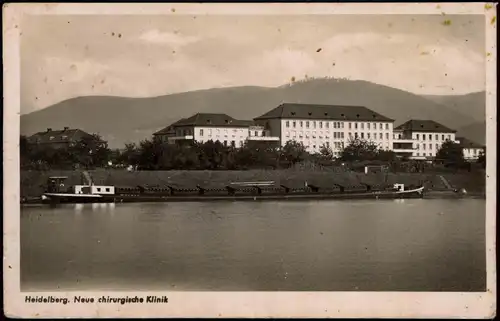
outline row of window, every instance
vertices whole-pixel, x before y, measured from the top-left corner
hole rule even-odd
[[[371,133],[366,133],[366,137],[365,138],[365,133],[361,132],[359,136],[357,132],[355,134],[354,132],[354,138],[369,139],[377,139],[377,135],[375,132],[372,137]],[[378,138],[378,139],[382,140],[384,136],[383,137],[383,133],[379,133]],[[389,140],[389,133],[385,133],[385,139],[388,140]],[[353,138],[353,134],[351,133],[349,133],[349,138]]]
[[[237,137],[236,135],[223,135],[224,138],[228,138],[230,137],[234,139],[238,139],[243,140],[247,138],[242,136]],[[220,140],[221,135],[215,135],[215,140]],[[211,134],[205,137],[208,139],[208,140],[212,139],[213,136]],[[204,137],[203,137],[199,139],[202,140],[203,140]]]
[[[259,131],[252,131],[248,134],[250,134],[250,136],[259,136]],[[199,134],[200,136],[204,136],[204,129],[199,129]],[[207,132],[208,132],[208,136],[211,137],[212,135],[212,129],[208,129]],[[232,137],[235,137],[235,135],[238,131],[237,129],[233,129],[232,131],[233,133]],[[224,131],[224,135],[226,138],[228,134],[228,130],[226,128]],[[239,129],[240,135],[243,134],[243,129]],[[220,129],[216,129],[216,133],[219,134],[220,134]],[[264,132],[260,132],[260,136],[264,136]]]
[[[430,153],[425,152],[421,153],[417,152],[416,155],[417,156],[435,156],[435,153],[433,152],[428,152]],[[476,155],[479,156],[479,151],[476,151],[476,153],[473,152],[472,155]],[[425,148],[424,149],[425,151]]]
[[[303,128],[310,128],[311,125],[313,128],[330,128],[330,122],[326,121],[286,121],[285,124],[286,128],[291,128],[289,127],[296,128],[298,127]],[[358,129],[358,124],[360,129],[364,129],[366,124],[366,129],[370,129],[377,130],[377,124],[379,129],[382,130],[384,129],[384,123],[371,123],[369,122],[365,123],[353,122],[354,123],[348,122],[348,128],[350,129],[355,128],[353,129]],[[344,128],[344,122],[332,122],[332,128]],[[385,122],[385,129],[389,131],[389,124]]]
[[[221,141],[218,139],[214,140],[217,141],[221,142],[224,146],[228,146],[228,144],[233,147],[236,147],[237,144],[235,140],[228,141],[228,140]],[[239,147],[242,147],[244,143],[241,139],[238,143]],[[205,142],[203,140],[199,140],[200,144],[201,143]]]
[[[181,130],[177,130],[177,135],[180,136],[185,136],[192,135],[192,131],[189,129],[183,129],[185,130],[179,129]]]
[[[61,139],[65,140],[66,139],[69,137],[64,135],[60,137],[62,138]],[[50,140],[52,140],[56,138],[54,136],[50,136],[49,139]]]
[[[427,137],[429,139],[427,140],[432,140],[433,136],[433,134],[416,134],[416,139],[418,140],[423,139],[421,140],[426,140]],[[448,134],[448,135],[441,134],[441,140],[445,140],[446,139],[451,140],[451,135]],[[434,136],[435,140],[439,140],[439,134],[434,134]]]
[[[481,152],[481,150],[477,149],[465,149],[466,153],[468,153],[474,155],[479,155]]]
[[[299,131],[298,136],[301,138],[305,136],[305,138],[310,138],[308,137],[323,139],[323,137],[326,139],[330,139],[330,136],[323,136],[322,132],[319,133],[319,135],[316,135],[316,132],[311,133],[307,132],[304,135],[301,131],[300,133]],[[336,139],[343,139],[344,137],[344,133],[342,132],[334,132],[333,134],[333,138]],[[292,131],[291,134],[293,137],[297,137],[297,133],[296,131]],[[286,132],[285,135],[288,139],[290,136],[290,132]],[[330,133],[326,133],[324,134],[328,134]]]
[[[426,149],[426,144],[415,144],[417,149],[427,150]],[[433,145],[432,144],[428,144],[428,148],[430,151],[433,147]],[[435,149],[438,150],[439,148],[439,144],[435,144]]]
[[[417,153],[416,156],[434,156],[433,153],[427,153],[423,152],[425,153]]]
[[[101,188],[99,187],[96,188],[97,192],[101,192]],[[106,193],[107,192],[110,192],[110,188],[105,188]]]
[[[354,133],[349,132],[348,134],[349,138],[353,138],[370,139],[375,139],[376,141],[377,137],[381,140],[384,139],[384,137],[383,133],[379,133],[379,136],[375,133],[371,134],[372,133],[366,133],[366,137],[364,132],[358,134],[357,132],[353,134]],[[311,136],[314,140],[315,138],[324,139],[330,139],[330,136],[326,136],[318,135],[317,137],[316,133],[309,135],[309,133],[302,134],[302,132],[299,132],[298,137],[302,139],[305,135],[305,138],[309,138]],[[334,132],[333,135],[333,139],[344,139],[344,132]],[[297,137],[297,132],[293,131],[291,133],[292,138],[293,137]],[[390,135],[388,134],[390,133],[385,133],[385,140],[389,140]],[[289,138],[290,136],[290,132],[286,132],[284,137]]]

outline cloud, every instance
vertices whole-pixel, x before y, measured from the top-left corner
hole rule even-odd
[[[70,25],[64,17],[57,19],[49,17],[27,19],[33,23],[23,29],[21,57],[23,113],[46,107],[65,99],[85,95],[115,95],[136,97],[153,96],[217,87],[253,85],[262,86],[280,86],[295,78],[331,76],[365,80],[421,94],[452,94],[484,90],[485,76],[483,44],[481,40],[481,30],[460,28],[455,24],[445,28],[438,23],[433,28],[426,17],[405,23],[406,27],[388,27],[381,17],[367,18],[369,22],[350,25],[344,20],[350,17],[305,18],[248,16],[244,18],[225,17],[182,17],[170,19],[133,16],[135,17],[115,17],[113,21],[106,17],[72,17]],[[110,31],[121,33],[121,38],[111,36]],[[398,17],[389,17],[390,22]]]
[[[111,67],[91,59],[76,60],[65,57],[51,56],[49,57],[37,57],[29,63],[37,67],[26,70],[27,65],[24,63],[22,67],[23,71],[21,89],[21,97],[23,110],[30,111],[42,108],[59,101],[75,97],[74,93],[77,92],[81,95],[89,95],[93,94],[93,88],[101,86],[104,83],[106,75]]]
[[[175,47],[181,47],[198,41],[199,38],[191,36],[182,35],[177,32],[161,32],[157,29],[153,29],[143,33],[139,37],[140,40],[148,43],[157,44],[167,45]]]
[[[317,61],[329,69],[329,73],[334,76],[371,81],[420,94],[465,93],[484,89],[484,57],[467,47],[457,39],[449,39],[411,34],[388,34],[365,32],[366,33],[339,34],[324,41],[321,45],[323,49]]]

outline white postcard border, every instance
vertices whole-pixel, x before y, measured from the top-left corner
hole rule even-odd
[[[490,318],[496,316],[496,259],[495,255],[496,207],[496,24],[496,8],[494,4],[478,3],[430,3],[412,4],[408,3],[364,4],[343,3],[337,4],[133,4],[90,4],[9,4],[3,6],[4,76],[4,297],[4,310],[7,316],[16,317],[241,317],[439,317]],[[486,245],[487,261],[487,291],[482,293],[394,292],[162,292],[158,293],[124,292],[74,292],[34,293],[20,292],[20,267],[19,228],[20,224],[19,165],[20,69],[19,35],[21,31],[22,14],[201,14],[410,14],[484,14],[486,18],[486,31],[487,155]],[[39,296],[67,297],[71,300],[78,295],[97,298],[102,296],[123,297],[145,296],[149,295],[168,296],[169,304],[128,304],[124,305],[104,304],[43,304],[25,303],[26,295]]]

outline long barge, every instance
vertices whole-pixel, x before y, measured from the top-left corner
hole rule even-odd
[[[303,187],[297,188],[291,188],[284,185],[276,185],[272,182],[255,182],[233,183],[222,188],[206,188],[199,186],[195,188],[178,188],[170,186],[162,187],[147,187],[143,186],[127,187],[88,184],[65,187],[63,183],[65,177],[51,177],[48,191],[41,196],[41,203],[51,204],[68,203],[121,203],[144,202],[183,202],[206,201],[255,201],[288,200],[320,200],[395,199],[424,198],[424,186],[414,186],[407,187],[403,184],[395,184],[390,186],[374,185],[345,186],[337,185],[326,187],[321,187],[307,184]]]

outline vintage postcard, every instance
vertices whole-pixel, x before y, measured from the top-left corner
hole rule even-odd
[[[497,5],[487,3],[397,4],[393,3],[223,4],[38,4],[5,4],[3,8],[4,116],[4,309],[7,316],[31,318],[80,317],[273,317],[493,318],[496,314],[496,27]]]

